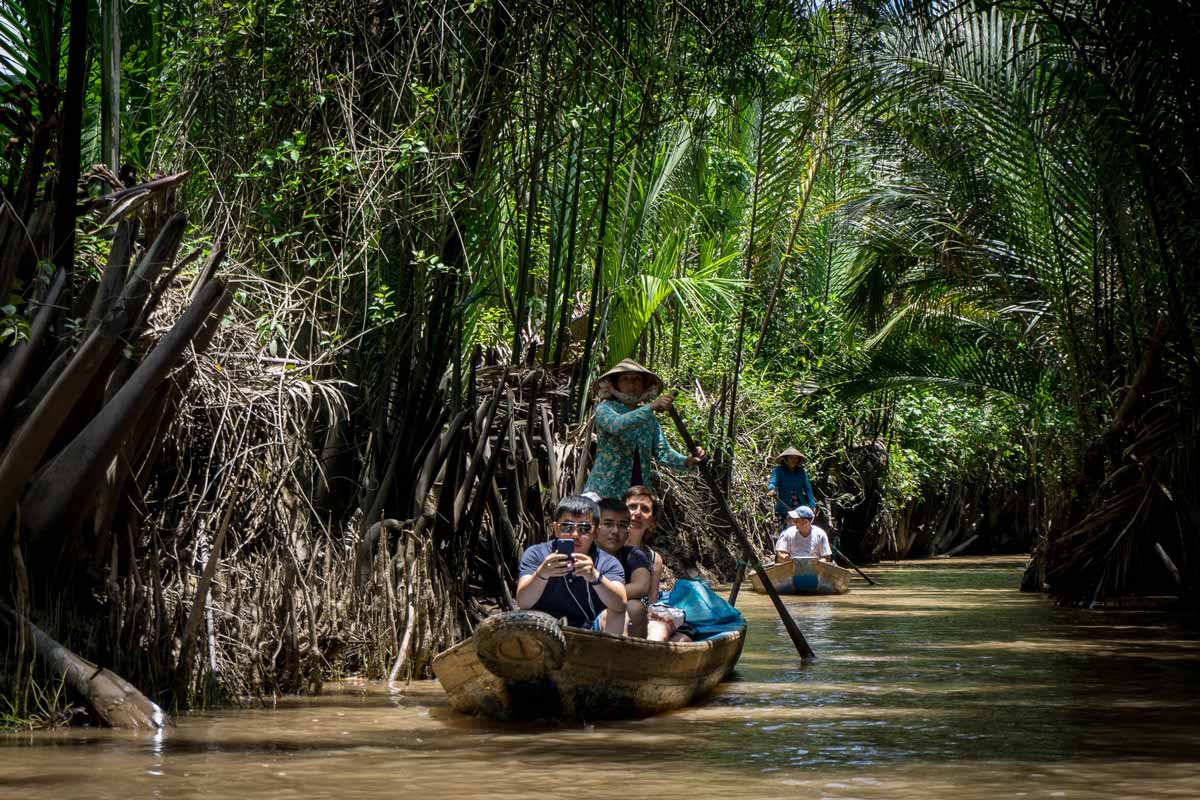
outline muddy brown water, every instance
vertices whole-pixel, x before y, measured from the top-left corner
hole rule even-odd
[[[904,563],[873,568],[881,587],[855,581],[851,595],[785,600],[820,657],[802,668],[766,597],[744,592],[740,601],[750,621],[750,636],[735,677],[699,706],[647,720],[570,726],[510,726],[463,717],[449,710],[436,681],[414,682],[395,693],[374,682],[331,685],[320,698],[286,698],[272,708],[225,710],[185,716],[161,737],[83,729],[0,736],[0,798],[133,798],[586,797],[700,800],[707,798],[1200,798],[1200,638],[1159,611],[1095,611],[1054,607],[1041,597],[1019,594],[1020,559],[996,558]]]

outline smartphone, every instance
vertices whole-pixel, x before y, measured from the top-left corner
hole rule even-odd
[[[570,568],[569,574],[574,572],[573,554],[575,550],[575,541],[572,539],[556,539],[553,544],[553,552],[567,557]]]

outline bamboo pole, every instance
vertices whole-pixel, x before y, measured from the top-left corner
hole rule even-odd
[[[837,548],[831,548],[835,557],[840,558],[852,568],[871,585],[877,585],[877,583],[864,573],[856,564]]]

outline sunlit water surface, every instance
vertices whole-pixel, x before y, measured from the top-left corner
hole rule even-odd
[[[393,694],[377,683],[330,686],[322,697],[286,699],[273,708],[188,715],[162,737],[79,729],[0,738],[0,798],[121,798],[589,797],[700,800],[704,798],[1200,798],[1200,639],[1159,612],[1070,610],[1018,592],[1021,561],[998,558],[904,563],[873,568],[877,588],[856,580],[849,596],[786,599],[820,659],[802,668],[767,598],[744,592],[740,601],[750,620],[749,639],[735,677],[700,706],[646,720],[565,727],[509,726],[462,717],[449,710],[436,682],[415,682]]]

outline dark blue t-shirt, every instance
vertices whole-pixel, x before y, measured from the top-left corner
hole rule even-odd
[[[642,568],[652,571],[652,564],[648,554],[642,547],[624,546],[614,555],[622,566],[627,583],[632,579],[633,573],[636,569]]]
[[[549,578],[541,596],[531,609],[547,613],[556,618],[566,617],[568,626],[590,628],[595,618],[606,608],[596,591],[581,575]],[[589,553],[600,576],[623,584],[625,579],[624,572],[619,561],[593,544]],[[519,577],[533,574],[553,549],[553,540],[529,546],[522,555],[519,570]]]

